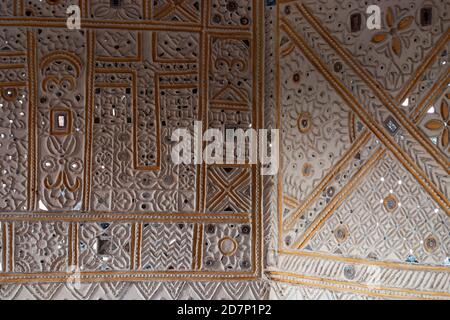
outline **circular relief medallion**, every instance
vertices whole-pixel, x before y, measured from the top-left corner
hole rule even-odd
[[[18,94],[17,89],[13,88],[4,88],[2,91],[2,97],[7,101],[14,101],[17,97]]]
[[[398,207],[398,202],[399,204],[397,197],[393,195],[389,195],[389,196],[385,198],[383,202],[385,209],[389,212],[394,212]]]
[[[239,7],[238,3],[234,0],[230,0],[230,2],[229,0],[226,6],[228,11],[231,12],[237,11]]]
[[[432,235],[429,235],[424,241],[424,248],[428,253],[432,253],[436,251],[438,249],[439,245],[439,243],[437,239]]]
[[[302,112],[299,116],[297,122],[298,128],[301,133],[307,133],[311,130],[312,126],[312,118],[310,113],[308,112]]]
[[[236,251],[238,246],[237,241],[229,237],[225,237],[219,241],[219,248],[222,254],[226,256],[230,256],[233,255]]]
[[[347,227],[344,225],[340,225],[335,229],[334,234],[335,237],[338,242],[339,243],[343,243],[347,240],[349,236],[349,232]]]
[[[206,226],[206,233],[211,234],[215,233],[215,229],[216,230],[214,225],[210,224]]]
[[[247,225],[245,225],[241,228],[241,232],[246,235],[250,233],[251,229],[251,227]]]

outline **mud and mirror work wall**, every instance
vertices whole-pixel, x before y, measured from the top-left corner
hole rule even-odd
[[[367,1],[324,0],[284,1],[238,0],[55,0],[2,0],[0,4],[0,299],[266,299],[375,299],[450,298],[449,101],[449,71],[448,66],[450,3],[444,0],[376,1],[381,10],[381,29],[367,29]],[[172,132],[181,127],[194,131],[194,121],[201,121],[204,129],[280,129],[280,173],[276,176],[260,176],[259,165],[175,165],[170,157]],[[68,30],[66,9],[77,4],[81,17],[81,29]]]

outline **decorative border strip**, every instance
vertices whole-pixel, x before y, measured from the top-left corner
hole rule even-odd
[[[253,220],[252,217],[253,213],[227,214],[216,214],[194,213],[121,213],[112,213],[90,212],[81,213],[65,212],[61,212],[57,213],[16,213],[0,214],[0,221],[8,222],[9,221],[53,221],[76,222],[93,222],[116,221],[123,221],[158,222],[172,222],[176,223],[183,222],[206,222],[210,223],[214,222],[221,223],[229,223],[233,222],[238,223],[247,223]]]
[[[271,280],[289,284],[310,286],[319,288],[365,295],[374,297],[394,299],[420,299],[418,300],[427,299],[450,299],[450,294],[444,293],[424,291],[419,291],[406,289],[392,288],[377,286],[371,286],[352,282],[326,279],[317,277],[301,275],[287,272],[269,271],[268,275]]]
[[[133,31],[173,31],[197,33],[202,33],[203,31],[212,32],[224,32],[230,35],[239,34],[246,34],[251,36],[253,32],[248,32],[247,29],[237,28],[229,28],[229,26],[221,26],[217,25],[211,26],[205,26],[205,28],[198,24],[178,23],[175,24],[162,21],[122,21],[94,19],[88,18],[90,19],[81,18],[81,27],[85,29],[113,29]],[[43,18],[29,17],[25,20],[19,17],[0,17],[0,25],[6,27],[17,27],[40,28],[67,28],[66,19],[62,18]]]
[[[84,210],[90,209],[91,184],[92,170],[93,127],[93,121],[92,121],[94,109],[93,107],[94,103],[94,83],[95,63],[94,59],[95,51],[95,34],[89,30],[86,35],[86,47],[88,64],[86,70],[86,95],[85,118],[86,116],[85,125],[85,158],[84,163],[85,167],[84,182],[83,192],[84,190],[83,205]]]
[[[28,113],[29,111],[28,130],[28,193],[27,206],[28,210],[32,210],[35,208],[36,196],[36,170],[37,172],[36,163],[36,121],[37,99],[36,88],[37,84],[36,67],[36,40],[33,31],[27,31],[27,55],[29,87],[30,95],[28,100],[29,106]]]
[[[116,271],[112,272],[83,272],[78,276],[68,273],[60,273],[22,274],[0,273],[0,284],[34,283],[38,282],[55,283],[74,281],[74,279],[81,282],[108,282],[127,281],[131,282],[142,281],[227,281],[238,280],[243,281],[258,280],[262,278],[259,275],[250,273],[214,272],[204,272],[200,271],[184,272],[169,271],[153,272],[121,272]]]

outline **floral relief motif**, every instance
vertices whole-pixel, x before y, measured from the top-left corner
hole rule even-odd
[[[407,30],[411,25],[414,20],[414,16],[407,16],[401,19],[397,22],[394,16],[394,12],[391,6],[387,10],[385,19],[389,32],[382,32],[375,35],[372,39],[372,43],[383,43],[390,40],[390,46],[393,52],[398,56],[400,56],[402,52],[402,42],[407,41],[403,39],[403,32]]]
[[[246,27],[250,25],[252,20],[251,1],[249,0],[212,0],[212,6],[211,19],[213,24],[226,25],[239,26]]]
[[[141,0],[120,0],[116,1],[106,0],[98,0],[96,1],[91,1],[91,13],[92,17],[102,18],[107,19],[121,19],[125,20],[134,19],[142,19],[142,15],[141,11],[142,5]]]
[[[229,271],[248,271],[251,267],[251,246],[250,242],[251,228],[249,225],[238,225],[233,224],[223,225],[210,224],[205,226],[205,236],[206,242],[204,262],[204,267],[207,269]]]
[[[22,211],[28,209],[27,202],[28,193],[27,188],[28,137],[29,129],[28,121],[29,109],[29,90],[24,84],[28,77],[28,72],[26,68],[26,57],[22,56],[14,56],[14,52],[23,52],[26,45],[26,34],[23,29],[7,28],[1,28],[0,31],[0,211]],[[5,68],[8,64],[16,65],[15,69]]]
[[[372,15],[366,15],[368,5],[366,1],[342,0],[338,1],[328,0],[319,1],[313,0],[304,0],[303,4],[322,27],[338,42],[341,47],[349,52],[374,79],[389,93],[394,97],[401,93],[406,84],[413,80],[416,73],[435,47],[445,43],[443,38],[450,24],[448,13],[450,7],[447,1],[416,1],[392,0],[380,1],[375,4],[381,9],[382,30],[372,30],[366,27],[366,23]],[[302,14],[295,6],[290,5],[290,14],[285,14],[284,18],[301,33],[308,29],[306,19],[298,19]],[[353,17],[359,17],[360,28],[351,29],[354,23]]]
[[[285,194],[302,202],[314,189],[324,176],[351,146],[349,127],[348,123],[351,111],[333,91],[331,87],[314,68],[297,48],[288,55],[281,57],[281,79],[282,109],[281,116],[282,122],[281,133],[283,142],[283,183]],[[301,76],[298,69],[301,65],[306,71]],[[287,41],[282,48],[288,48],[291,43]]]
[[[66,271],[68,267],[67,263],[68,243],[68,224],[60,222],[34,222],[30,223],[26,222],[15,223],[15,264],[14,271],[23,273],[32,272],[62,272]]]
[[[445,150],[449,144],[449,137],[450,133],[449,129],[450,123],[449,109],[448,102],[444,99],[441,104],[440,109],[440,113],[441,119],[433,119],[429,120],[424,124],[425,128],[426,128],[434,132],[440,133],[440,143]]]
[[[424,117],[420,123],[420,126],[424,132],[436,146],[442,150],[446,153],[450,151],[449,147],[450,143],[450,112],[449,103],[448,103],[450,94],[446,94],[442,99],[438,105],[439,107],[432,106]]]

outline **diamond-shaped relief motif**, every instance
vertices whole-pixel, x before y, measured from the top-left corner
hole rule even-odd
[[[391,116],[390,116],[385,120],[384,125],[387,130],[388,130],[391,135],[394,135],[399,131],[400,127],[400,126],[396,120]]]
[[[131,266],[131,248],[133,239],[131,237],[131,223],[106,223],[84,223],[79,225],[79,241],[78,245],[80,266],[81,271],[97,271],[120,270],[130,270]]]
[[[378,260],[398,262],[406,262],[409,256],[414,256],[414,263],[427,264],[442,266],[448,254],[447,249],[450,245],[449,222],[443,211],[424,191],[410,174],[390,155],[385,155],[371,171],[368,176],[330,217],[320,229],[312,237],[308,244],[314,251],[325,252],[350,257],[356,257],[364,259],[374,257]],[[336,241],[336,226],[343,223],[348,227],[348,238],[341,237],[344,241]],[[432,252],[426,246],[426,240],[431,234],[436,240],[436,247]],[[386,203],[386,199],[393,201],[392,205]]]
[[[176,23],[178,22],[199,23],[203,6],[204,1],[198,0],[153,0],[155,1],[150,1],[152,6],[151,9],[152,15],[152,19],[159,21],[168,21]]]
[[[251,168],[227,167],[215,167],[211,166],[208,170],[207,191],[208,195],[207,204],[207,211],[213,213],[240,213],[251,212],[252,208],[252,172]]]

